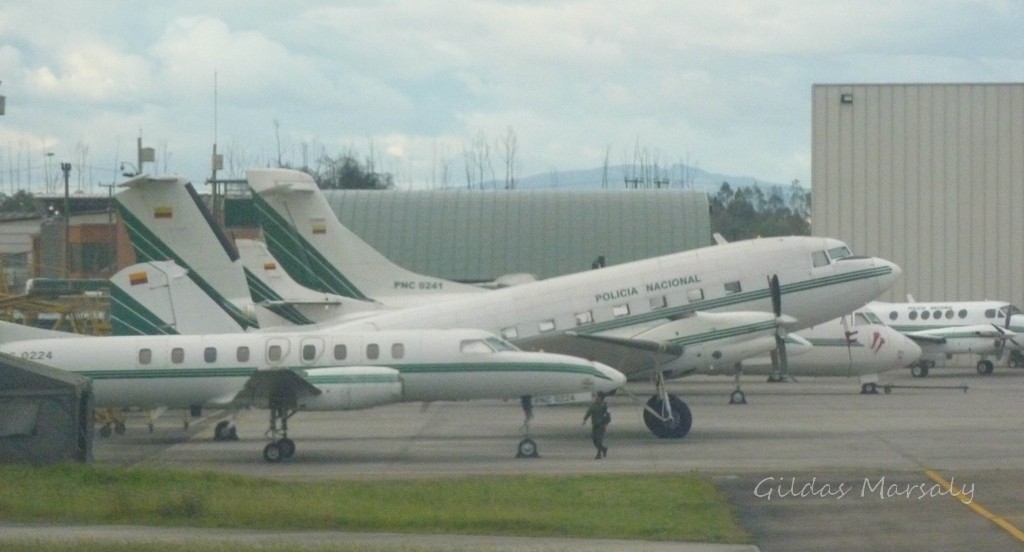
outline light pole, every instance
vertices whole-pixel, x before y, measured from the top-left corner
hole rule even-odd
[[[71,214],[70,211],[69,178],[71,169],[71,164],[66,162],[61,162],[61,168],[64,178],[64,210],[65,226],[64,230],[65,246],[65,276],[70,278],[71,272],[71,254],[70,231]]]

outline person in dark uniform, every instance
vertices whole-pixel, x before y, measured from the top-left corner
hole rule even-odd
[[[594,459],[600,459],[607,456],[607,448],[604,443],[607,427],[611,420],[611,417],[604,399],[606,395],[602,392],[598,392],[595,397],[594,401],[588,409],[583,419],[584,426],[589,418],[591,422],[592,426],[591,432],[593,443],[597,450],[597,454]]]

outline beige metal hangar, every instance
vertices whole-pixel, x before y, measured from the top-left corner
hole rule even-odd
[[[812,234],[845,239],[856,251],[889,259],[902,266],[905,275],[884,298],[903,301],[908,293],[923,301],[1000,299],[1024,305],[1024,83],[942,84],[819,84],[812,86]]]
[[[528,273],[542,279],[589,269],[600,256],[607,266],[711,245],[708,196],[702,191],[671,189],[646,190],[535,190],[491,191],[469,190],[418,191],[324,191],[328,201],[341,222],[394,262],[413,271],[459,281],[489,282],[507,274]]]

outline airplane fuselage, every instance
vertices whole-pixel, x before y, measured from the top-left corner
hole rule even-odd
[[[256,372],[271,370],[291,370],[323,393],[305,400],[300,410],[344,410],[402,401],[433,401],[490,398],[517,398],[524,395],[612,391],[626,381],[620,373],[603,365],[564,355],[525,353],[486,332],[475,330],[423,330],[374,332],[289,332],[175,336],[75,337],[22,340],[0,345],[0,352],[91,377],[96,405],[106,407],[178,407],[231,403]]]

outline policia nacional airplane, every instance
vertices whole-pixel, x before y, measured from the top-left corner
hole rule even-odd
[[[1004,301],[991,301],[916,302],[910,296],[907,303],[872,302],[866,306],[888,325],[919,343],[922,349],[921,359],[911,366],[911,373],[916,377],[925,377],[934,366],[961,354],[981,355],[975,367],[979,374],[986,375],[993,373],[994,364],[989,357],[1001,358],[1006,349],[1020,350],[1023,341],[1017,339],[1017,334],[1024,331],[1024,315],[1016,306]]]
[[[900,273],[898,266],[882,259],[854,256],[843,242],[829,238],[785,237],[737,242],[494,290],[483,290],[388,267],[395,266],[363,243],[344,257],[355,263],[326,271],[330,279],[347,285],[332,292],[356,302],[351,311],[320,325],[362,330],[474,327],[500,334],[524,349],[563,353],[599,361],[622,370],[632,379],[653,378],[658,389],[645,408],[645,422],[655,435],[680,438],[688,432],[693,418],[684,402],[664,389],[664,380],[715,366],[734,366],[740,359],[777,350],[779,370],[786,371],[785,333],[841,316],[883,293]],[[320,211],[307,212],[312,197],[322,197],[309,176],[296,171],[271,169],[247,172],[260,212],[277,213],[277,231],[264,224],[264,235],[272,252],[299,283],[309,286],[274,250],[274,243],[288,241],[283,250],[302,257],[306,273],[323,273],[321,249],[329,244],[348,248],[354,236],[335,219]],[[177,211],[161,204],[143,203],[125,223],[172,224]],[[144,176],[125,184],[138,189],[154,180]],[[191,234],[166,232],[179,240]],[[378,269],[384,278],[371,277]]]
[[[624,375],[603,364],[565,355],[521,351],[487,331],[471,329],[359,331],[306,328],[277,331],[199,335],[120,336],[88,337],[0,322],[1,352],[92,378],[95,405],[106,407],[187,408],[197,406],[254,407],[270,409],[269,435],[273,438],[262,453],[267,461],[276,462],[294,455],[296,445],[288,436],[288,420],[298,411],[326,411],[359,409],[399,402],[466,400],[489,398],[518,399],[525,396],[588,392],[613,392],[625,383]],[[519,444],[519,454],[536,455],[536,443],[528,437]],[[136,274],[145,272],[146,267],[131,267]]]

